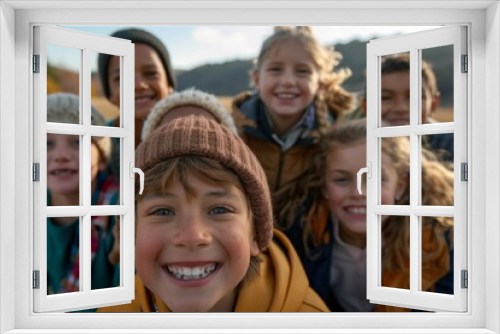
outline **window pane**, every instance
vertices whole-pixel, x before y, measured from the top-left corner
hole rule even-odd
[[[91,221],[91,257],[92,261],[91,270],[91,289],[94,290],[113,287],[120,286],[120,281],[119,258],[120,254],[119,249],[119,243],[115,244],[115,238],[120,230],[117,224],[120,224],[120,219],[113,215],[108,215],[104,216],[92,216]],[[118,247],[115,251],[114,247]]]
[[[449,45],[433,48],[425,49],[421,50],[422,60],[421,66],[422,68],[421,77],[422,87],[422,124],[441,122],[453,122],[454,118],[453,106],[454,86],[454,79],[453,70],[454,66],[453,55],[453,45]]]
[[[422,205],[441,206],[454,206],[454,177],[453,150],[454,133],[447,133],[445,134],[438,134],[422,136],[421,169],[422,181],[421,192]]]
[[[120,162],[120,151],[112,152],[112,143],[115,139],[119,142],[118,138],[91,136],[91,184],[92,194],[91,205],[115,205],[119,204],[119,198],[118,198],[120,190],[119,174]]]
[[[48,133],[47,138],[47,206],[76,206],[80,205],[80,175],[79,171],[80,149],[80,136]]]
[[[408,136],[403,137],[395,137],[381,138],[381,149],[380,196],[380,205],[410,205],[409,189],[410,169],[410,140]]]
[[[422,146],[433,153],[440,161],[450,163],[446,166],[453,171],[454,151],[454,133],[445,133],[441,134],[426,135],[422,136]]]
[[[120,121],[119,117],[120,113],[120,64],[119,57],[95,52],[91,52],[92,71],[91,90],[91,103],[103,116],[106,122],[106,126],[120,127]],[[100,62],[107,65],[107,67],[103,66],[102,68],[106,68],[105,74],[100,72],[99,63]]]
[[[79,266],[80,258],[79,247],[80,217],[53,217],[47,219],[47,294],[56,294],[74,292],[79,291]]]
[[[381,89],[380,102],[382,126],[402,126],[410,124],[410,52],[395,54],[382,57],[381,62]]]
[[[410,216],[398,216],[386,215],[381,217],[381,228],[382,242],[381,257],[382,269],[381,286],[410,290],[410,249],[409,245],[410,231]]]
[[[423,226],[422,231],[422,240],[421,244],[422,258],[422,265],[421,290],[431,292],[447,294],[454,294],[453,277],[453,256],[452,252],[454,240],[453,235],[453,229],[454,219],[451,217],[421,217]]]
[[[80,82],[79,65],[81,62],[81,50],[72,48],[53,45],[47,45],[47,95],[58,93],[70,93],[79,96]],[[81,124],[80,116],[79,105],[56,104],[50,105],[56,101],[48,100],[47,121],[59,123]],[[75,102],[65,100],[66,103]]]

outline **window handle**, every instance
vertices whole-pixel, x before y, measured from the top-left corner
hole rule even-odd
[[[362,168],[357,172],[357,188],[360,195],[362,194],[361,185],[361,177],[363,173],[367,173],[367,177],[370,178],[371,178],[371,162],[367,162],[368,167]]]
[[[139,168],[135,168],[133,162],[129,162],[129,169],[130,173],[129,175],[132,180],[134,177],[134,173],[138,173],[140,178],[140,189],[139,194],[142,194],[144,187],[144,175],[143,171]]]

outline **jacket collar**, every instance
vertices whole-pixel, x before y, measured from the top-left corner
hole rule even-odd
[[[276,142],[275,138],[273,138],[274,132],[269,118],[266,112],[264,104],[257,93],[248,91],[236,96],[233,102],[233,107],[235,119],[238,119],[240,133],[244,133],[261,139]],[[307,145],[316,141],[319,136],[318,125],[315,113],[315,106],[312,102],[303,117],[291,130],[298,128],[306,129],[299,137],[295,143]]]

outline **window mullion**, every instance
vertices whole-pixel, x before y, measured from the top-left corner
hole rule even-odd
[[[82,125],[86,128],[86,132],[82,137],[82,144],[80,164],[81,175],[80,182],[80,189],[82,189],[82,196],[80,201],[83,206],[90,209],[92,193],[91,184],[91,169],[92,165],[91,160],[91,88],[90,50],[86,47],[82,52],[80,71],[81,84],[80,89],[80,98]],[[89,210],[80,220],[80,257],[81,261],[80,266],[80,290],[86,293],[90,293],[91,287],[91,216]]]
[[[410,290],[413,295],[418,291],[418,284],[420,279],[419,274],[421,270],[420,261],[421,255],[419,251],[419,218],[412,210],[420,204],[420,193],[419,189],[421,184],[419,169],[419,164],[420,160],[419,153],[419,138],[414,131],[419,123],[420,107],[419,99],[420,95],[419,72],[419,61],[420,57],[418,49],[412,48],[410,51],[410,140],[410,204],[411,211],[410,216],[410,282]]]

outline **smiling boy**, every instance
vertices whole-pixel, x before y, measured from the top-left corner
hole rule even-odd
[[[381,103],[380,107],[381,115],[381,119],[386,122],[386,126],[404,126],[410,124],[410,56],[406,53],[384,56],[381,63]],[[436,75],[430,63],[422,59],[421,64],[422,91],[421,94],[421,117],[420,124],[425,124],[436,123],[434,116],[439,106],[440,94],[438,88]],[[445,133],[422,136],[422,142],[425,147],[436,153],[441,160],[451,162],[454,160],[454,137],[452,133]],[[363,99],[362,104],[365,116],[367,110],[366,103],[366,99]]]
[[[273,230],[273,220],[270,193],[263,169],[251,151],[227,124],[227,113],[213,96],[192,90],[172,95],[159,103],[146,122],[142,141],[136,152],[136,165],[145,172],[144,195],[137,196],[136,228],[136,297],[131,304],[100,309],[100,312],[298,312],[329,311],[324,303],[311,288],[297,254],[288,240],[282,233]]]

